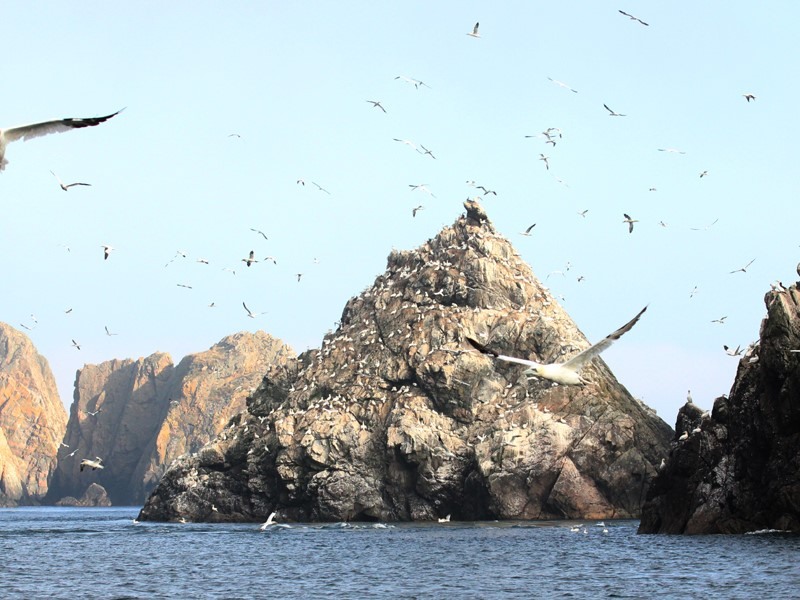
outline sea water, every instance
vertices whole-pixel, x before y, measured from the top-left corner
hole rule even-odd
[[[0,598],[18,598],[459,598],[800,598],[800,536],[774,532],[745,535],[684,536],[636,535],[637,520],[605,521],[605,527],[590,521],[505,522],[276,524],[261,532],[258,524],[134,523],[138,507],[98,509],[38,507],[0,510]]]

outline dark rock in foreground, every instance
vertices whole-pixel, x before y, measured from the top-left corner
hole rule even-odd
[[[390,254],[386,271],[372,286],[346,304],[338,329],[326,336],[319,350],[306,352],[293,364],[272,367],[242,412],[221,435],[198,452],[173,463],[143,507],[140,520],[262,521],[275,509],[279,518],[302,521],[395,520],[433,520],[451,513],[454,519],[630,518],[638,516],[648,485],[667,449],[672,430],[619,383],[600,359],[583,371],[593,384],[582,387],[555,386],[544,380],[527,381],[519,365],[499,364],[469,348],[465,336],[490,341],[497,350],[550,362],[589,346],[584,336],[504,238],[497,234],[478,203],[466,202],[467,214],[417,250]],[[624,312],[617,317],[621,324],[632,313]]]
[[[711,415],[704,414],[695,406],[688,404],[681,409],[676,428],[674,448],[664,468],[652,485],[642,515],[639,533],[738,533],[768,529],[800,532],[800,353],[792,351],[800,349],[800,293],[795,285],[785,291],[772,291],[766,295],[767,317],[762,323],[759,343],[741,359],[730,397],[721,397],[716,400]],[[686,439],[678,439],[685,432],[689,433]]]

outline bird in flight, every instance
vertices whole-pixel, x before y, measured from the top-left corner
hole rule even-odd
[[[405,76],[401,75],[396,77],[395,76],[395,80],[399,79],[415,86],[416,89],[418,89],[422,86],[427,87],[431,89],[428,85],[423,82],[423,81],[412,78]]]
[[[426,184],[408,184],[412,191],[417,191],[426,193],[434,198],[436,197],[429,189]]]
[[[95,460],[89,459],[83,459],[80,464],[80,471],[83,471],[85,467],[90,467],[92,470],[103,469],[102,460],[99,456]]]
[[[544,155],[540,153],[540,157],[539,160],[543,161],[546,167],[546,170],[549,170],[549,157]]]
[[[249,253],[248,258],[244,258],[240,260],[244,262],[245,262],[248,268],[252,263],[254,263],[258,262],[258,260],[254,258],[254,252],[252,249]]]
[[[88,183],[77,182],[68,184],[64,184],[56,174],[51,170],[51,174],[56,178],[60,186],[63,191],[68,191],[70,187],[77,186],[92,186]]]
[[[691,230],[696,231],[703,231],[707,230],[716,223],[719,219],[718,218],[708,225],[707,226],[698,228],[694,227],[690,228]]]
[[[640,19],[639,18],[632,15],[621,10],[618,11],[618,12],[628,17],[632,20],[638,21],[640,23],[645,26],[649,26],[649,24]]]
[[[725,345],[723,345],[724,351],[725,349],[726,354],[733,357],[741,355],[743,351],[739,345],[737,345],[736,349],[729,348],[729,346]]]
[[[521,235],[527,236],[531,236],[532,235],[531,233],[532,229],[536,226],[536,223],[535,223],[531,225],[523,232],[521,232]]]
[[[276,512],[272,512],[268,517],[266,521],[260,526],[260,530],[264,530],[268,528],[269,526],[273,525],[275,516],[276,516]]]
[[[263,231],[252,228],[250,228],[250,230],[259,234],[264,237],[265,240],[268,240],[268,238],[264,232]]]
[[[79,118],[65,118],[0,130],[0,171],[4,170],[5,166],[8,162],[5,158],[5,151],[8,143],[18,140],[24,141],[49,134],[68,131],[73,129],[94,126],[104,122],[119,114],[121,110],[112,114],[101,117]]]
[[[580,216],[585,218],[586,214],[588,213],[589,209],[585,209],[583,210],[578,212],[578,213]]]
[[[743,96],[746,100],[748,103],[752,100],[754,101],[756,98],[756,96],[751,93],[747,93],[743,94]]]
[[[380,101],[366,100],[366,102],[371,103],[373,107],[378,108],[380,108],[384,113],[388,112],[385,109],[382,105]]]
[[[477,186],[477,189],[479,189],[483,190],[484,194],[483,193],[484,196],[490,194],[497,196],[497,195],[496,191],[489,189],[488,189],[484,186],[480,185],[482,186]]]
[[[242,302],[243,306],[247,313],[247,316],[251,318],[255,318],[257,316],[261,314],[266,314],[264,313],[254,313],[247,307],[245,302]]]
[[[81,350],[81,348],[79,344],[73,339],[72,340],[72,346],[76,348],[77,350]]]
[[[472,32],[468,32],[467,35],[475,38],[479,38],[480,37],[479,30],[479,22],[476,22],[473,28]]]
[[[670,153],[682,154],[686,154],[686,152],[673,148],[659,148],[658,151]]]
[[[412,209],[412,217],[415,217],[418,211],[425,209],[423,205],[420,205]]]
[[[578,91],[572,88],[567,84],[558,80],[556,80],[550,77],[547,77],[548,81],[549,80],[558,86],[568,90],[574,93],[578,93]]]
[[[425,155],[429,155],[432,159],[436,159],[431,150],[427,149],[425,146],[420,144],[421,151],[419,150],[417,151]]]
[[[708,171],[706,170],[705,170],[699,174],[699,177],[702,178],[708,175]]]
[[[727,316],[723,316],[723,317],[718,318],[711,321],[713,323],[715,323],[724,324],[726,319],[727,319]]]
[[[638,220],[632,219],[628,214],[624,213],[623,212],[624,218],[623,223],[628,223],[629,233],[632,233],[634,227],[634,223],[638,222]]]
[[[609,111],[610,115],[609,116],[623,117],[627,116],[626,114],[622,114],[618,113],[611,109],[605,104],[603,104],[604,108]]]
[[[728,274],[732,274],[738,272],[745,272],[746,274],[746,269],[754,262],[755,258],[754,258],[745,265],[745,266],[735,270],[732,271]]]
[[[103,326],[105,327],[105,331],[107,336],[111,336],[118,335],[117,333],[112,333],[107,326]]]
[[[312,181],[311,183],[320,191],[321,191],[329,195],[330,195],[330,192],[326,189],[321,186],[315,182]]]
[[[104,260],[107,260],[110,254],[114,249],[112,246],[108,245],[101,245],[101,246],[104,250]]]
[[[504,361],[525,365],[529,367],[525,372],[526,375],[536,376],[565,385],[578,385],[589,383],[579,375],[586,364],[605,350],[615,341],[631,329],[646,310],[646,305],[634,318],[599,342],[582,351],[567,361],[562,363],[541,364],[535,361],[502,355],[490,349],[469,337],[466,338],[469,343],[480,352]]]

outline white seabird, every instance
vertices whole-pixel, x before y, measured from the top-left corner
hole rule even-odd
[[[623,223],[627,223],[629,227],[629,233],[632,233],[634,227],[634,223],[638,222],[638,220],[632,219],[628,214],[624,213],[623,214],[624,218]]]
[[[449,514],[445,516],[447,517],[441,518],[439,518],[438,521],[440,523],[445,523],[450,522],[451,515]]]
[[[602,340],[586,349],[565,362],[559,363],[542,364],[535,361],[502,355],[484,346],[478,342],[468,337],[466,338],[469,343],[480,352],[501,360],[525,365],[529,367],[525,372],[526,375],[536,376],[565,385],[577,385],[589,383],[580,376],[580,372],[587,363],[602,352],[633,327],[647,308],[646,305],[634,318],[617,330],[607,336]]]
[[[479,22],[476,22],[473,28],[472,32],[468,32],[466,35],[476,38],[480,38],[479,29]]]
[[[88,183],[77,182],[68,184],[64,184],[56,174],[51,170],[51,174],[56,178],[60,186],[63,191],[68,191],[70,187],[77,186],[92,186]]]
[[[262,531],[266,529],[270,526],[273,525],[275,516],[276,516],[276,512],[273,511],[268,517],[266,521],[260,526],[260,530]]]
[[[558,86],[568,90],[574,93],[578,93],[578,91],[572,88],[567,84],[558,80],[556,80],[550,77],[547,77],[548,81],[549,80]]]
[[[59,119],[0,130],[0,171],[4,170],[5,166],[8,162],[5,158],[5,151],[8,143],[18,140],[24,141],[52,133],[63,132],[78,128],[95,126],[119,114],[121,110],[112,114],[101,117],[79,118],[69,118]]]
[[[618,10],[618,12],[625,16],[629,17],[629,19],[634,20],[645,26],[649,26],[650,25],[639,18],[623,11],[622,10]]]
[[[610,108],[605,104],[603,104],[604,108],[609,111],[610,115],[608,116],[612,116],[624,117],[628,115],[624,114],[621,114],[616,112]]]
[[[745,265],[745,266],[735,270],[731,271],[730,274],[732,274],[740,271],[746,273],[746,269],[755,261],[755,257]]]
[[[258,262],[258,260],[254,258],[254,252],[252,249],[249,253],[248,258],[244,258],[240,261],[245,262],[247,267],[251,266],[252,263],[254,263]]]
[[[92,470],[103,469],[102,460],[99,456],[95,460],[89,459],[83,459],[80,464],[80,471],[83,471],[85,467],[90,467]]]

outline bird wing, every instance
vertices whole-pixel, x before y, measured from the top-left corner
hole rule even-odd
[[[534,223],[525,230],[525,233],[530,233],[530,232],[536,225],[536,223]]]
[[[91,126],[95,126],[119,114],[121,110],[112,114],[101,117],[79,118],[67,118],[16,127],[3,131],[3,135],[7,141],[23,140],[23,141],[52,133],[62,132],[77,128],[81,128]]]
[[[606,111],[607,109],[610,113],[614,114],[614,111],[611,109],[605,104],[602,105],[606,108]]]
[[[646,305],[636,316],[623,326],[607,336],[602,340],[586,349],[562,364],[562,366],[577,372],[582,368],[584,364],[598,355],[606,349],[634,326],[641,316],[647,309]]]
[[[473,34],[477,34],[478,32],[479,26],[479,22],[476,22],[476,23],[473,29]]]
[[[634,224],[631,220],[629,223],[629,233],[632,233],[634,226]]]
[[[251,310],[246,306],[245,302],[242,302],[243,306],[249,315],[251,315],[253,314]]]
[[[536,367],[542,364],[535,361],[513,357],[499,354],[495,351],[490,349],[471,338],[467,337],[467,341],[477,350],[482,353],[507,362],[511,362],[528,366],[529,367]]]

